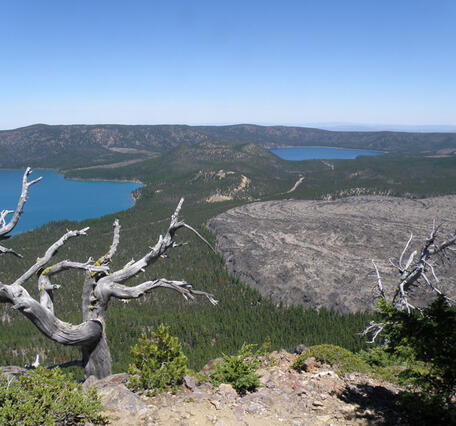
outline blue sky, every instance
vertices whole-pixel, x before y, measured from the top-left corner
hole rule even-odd
[[[0,129],[13,128],[39,122],[51,124],[94,123],[155,124],[161,123],[216,124],[229,123],[292,124],[335,122],[341,123],[430,124],[456,125],[456,0],[444,0],[280,1],[138,1],[0,0]]]

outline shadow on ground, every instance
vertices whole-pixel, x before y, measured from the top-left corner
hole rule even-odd
[[[449,409],[443,409],[436,404],[425,400],[420,394],[407,392],[401,392],[397,393],[382,386],[366,384],[359,384],[355,385],[347,384],[347,388],[338,396],[341,400],[347,403],[354,404],[358,406],[356,410],[356,417],[366,419],[369,425],[392,425],[435,426],[445,426],[456,425],[456,406]]]

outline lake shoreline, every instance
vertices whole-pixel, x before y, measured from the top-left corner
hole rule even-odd
[[[369,149],[361,148],[347,148],[343,147],[325,146],[320,145],[316,146],[311,145],[313,146],[305,145],[306,146],[298,145],[283,145],[279,146],[266,146],[264,147],[268,150],[275,149],[304,148],[323,148],[327,149],[344,150],[348,151],[349,150],[359,151],[376,152],[383,154],[387,154],[391,152],[389,151],[385,151]]]
[[[65,180],[72,181],[95,182],[100,182],[129,183],[133,183],[141,186],[135,189],[130,192],[130,197],[132,201],[132,204],[127,210],[131,209],[135,206],[137,201],[141,198],[141,194],[135,197],[135,192],[145,187],[146,186],[143,182],[138,179],[133,179],[129,180],[125,179],[110,179],[108,180],[100,178],[80,178],[66,177],[64,172],[58,174],[62,174]],[[123,209],[118,211],[124,211]]]
[[[55,169],[33,169],[33,178],[44,177],[41,183],[32,188],[26,210],[26,214],[16,230],[11,235],[15,235],[34,230],[53,221],[62,221],[66,220],[79,222],[88,219],[96,219],[111,214],[131,209],[141,197],[141,189],[147,186],[137,180],[93,179],[67,178],[63,172]],[[0,174],[4,195],[0,208],[16,209],[17,199],[21,190],[21,182],[25,169],[0,169]]]
[[[146,185],[141,181],[137,179],[114,179],[92,178],[88,178],[70,177],[66,177],[64,173],[60,173],[64,176],[64,179],[71,181],[77,181],[98,182],[109,182],[128,183],[132,183],[144,186]]]
[[[355,160],[355,159],[363,156],[368,157],[373,157],[384,156],[385,152],[371,150],[359,149],[349,149],[337,147],[336,148],[330,147],[321,147],[323,146],[315,147],[308,146],[304,147],[300,146],[299,147],[277,148],[269,148],[269,152],[286,161],[310,161],[315,160],[319,161],[332,160]]]
[[[64,179],[68,180],[77,181],[95,181],[112,182],[129,183],[133,183],[145,186],[144,182],[143,182],[138,179],[115,179],[109,178],[111,179],[95,178],[87,178],[67,177],[64,173],[72,171],[77,169],[68,169],[63,171],[58,169],[50,168],[43,168],[31,168],[32,172],[37,172],[40,170],[52,171],[56,171],[58,174],[63,175]],[[22,170],[25,172],[26,168],[4,168],[0,167],[0,171],[15,171]]]

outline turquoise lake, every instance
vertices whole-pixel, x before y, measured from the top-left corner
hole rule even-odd
[[[99,217],[122,210],[130,208],[134,203],[130,192],[142,186],[135,183],[126,182],[65,180],[56,170],[34,170],[30,176],[29,181],[41,176],[43,180],[30,187],[28,200],[25,205],[24,212],[19,223],[11,235],[33,229],[52,221],[67,220],[80,220]],[[0,210],[15,210],[21,190],[23,170],[0,170]]]
[[[376,156],[383,155],[382,152],[352,149],[344,149],[324,147],[295,147],[293,148],[282,148],[270,149],[271,152],[283,159],[293,161],[320,159],[320,160],[327,159],[354,159],[359,156]]]

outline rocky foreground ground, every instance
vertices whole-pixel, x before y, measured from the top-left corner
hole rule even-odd
[[[289,305],[298,304],[315,308],[323,307],[332,308],[342,312],[370,310],[375,306],[377,293],[376,278],[371,260],[375,259],[381,273],[386,290],[391,291],[397,283],[397,273],[389,262],[389,258],[397,261],[411,233],[415,236],[410,248],[419,249],[425,237],[429,235],[434,220],[442,225],[442,237],[456,229],[456,195],[416,200],[396,197],[368,196],[358,196],[329,201],[321,200],[287,200],[252,203],[228,211],[210,220],[208,226],[217,236],[218,247],[225,258],[228,268],[248,284],[256,288],[263,294]],[[436,268],[444,290],[451,296],[456,296],[456,264],[454,260]],[[418,299],[426,296],[417,293]]]
[[[215,387],[207,383],[199,384],[191,377],[186,377],[185,383],[175,394],[167,393],[151,397],[136,395],[125,386],[129,377],[126,373],[114,375],[102,380],[87,380],[84,386],[95,385],[98,389],[113,425],[266,425],[337,425],[406,424],[397,401],[398,387],[357,373],[343,376],[338,375],[326,365],[321,365],[312,358],[306,363],[308,371],[298,372],[292,369],[291,365],[297,355],[283,351],[272,353],[271,357],[274,362],[259,370],[262,386],[257,392],[240,397],[231,386],[226,384]]]

